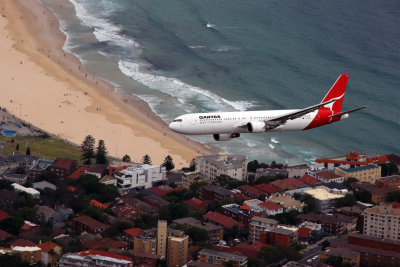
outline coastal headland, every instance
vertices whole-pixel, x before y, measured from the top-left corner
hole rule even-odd
[[[51,11],[38,1],[5,0],[0,2],[0,106],[25,121],[58,137],[79,145],[87,134],[91,134],[96,140],[103,139],[111,156],[121,157],[126,154],[130,155],[133,161],[140,161],[144,154],[149,154],[155,164],[160,164],[166,155],[171,155],[177,168],[184,166],[195,156],[213,153],[212,149],[169,130],[168,125],[160,118],[153,113],[147,103],[133,96],[117,92],[112,85],[91,74],[86,72],[79,59],[63,50],[66,37],[59,28],[59,23]]]

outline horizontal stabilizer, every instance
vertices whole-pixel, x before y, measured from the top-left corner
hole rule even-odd
[[[368,106],[361,106],[363,107],[359,107],[351,110],[346,111],[336,114],[329,116],[329,118],[333,118],[341,116],[347,114],[363,109],[367,107]]]

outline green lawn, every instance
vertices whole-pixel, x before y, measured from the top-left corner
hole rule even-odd
[[[1,152],[6,156],[13,155],[13,153],[25,155],[27,147],[30,147],[31,155],[40,157],[41,158],[45,157],[46,159],[65,158],[75,159],[80,161],[81,153],[79,148],[59,140],[52,137],[45,138],[39,137],[30,136],[12,137],[8,137],[0,136],[0,144],[4,145],[4,146]],[[19,143],[19,149],[17,152],[16,147]],[[14,143],[10,143],[12,139],[14,139]]]

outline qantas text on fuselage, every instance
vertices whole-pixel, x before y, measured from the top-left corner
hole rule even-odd
[[[169,126],[170,129],[176,132],[188,135],[213,135],[214,139],[218,141],[226,141],[232,138],[237,138],[243,133],[253,133],[306,130],[318,127],[348,118],[349,113],[365,108],[364,106],[342,112],[341,109],[348,79],[348,74],[341,74],[335,83],[320,103],[303,109],[283,110],[250,111],[238,112],[224,112],[202,113],[187,114],[177,117]]]

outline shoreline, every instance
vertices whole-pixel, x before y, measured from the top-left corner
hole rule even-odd
[[[91,74],[86,72],[80,60],[74,55],[64,51],[63,47],[67,37],[61,30],[57,19],[51,10],[38,1],[19,1],[5,0],[0,10],[5,17],[0,18],[7,20],[5,28],[13,41],[12,48],[28,56],[29,60],[41,67],[45,75],[63,83],[65,92],[63,96],[67,98],[72,96],[88,98],[84,107],[79,103],[84,112],[99,116],[108,121],[109,126],[118,125],[130,128],[135,137],[129,137],[122,134],[118,136],[117,131],[104,127],[103,131],[111,131],[114,135],[108,134],[107,138],[98,133],[97,129],[90,129],[96,133],[86,133],[94,135],[96,139],[104,139],[111,155],[118,157],[128,153],[134,161],[139,161],[144,154],[149,154],[155,163],[161,163],[166,154],[159,157],[161,150],[172,156],[178,168],[185,166],[194,156],[215,153],[211,148],[169,130],[168,125],[158,116],[154,113],[146,102],[132,95],[119,92],[109,83]],[[85,134],[79,138],[71,133],[56,131],[55,135],[79,145]],[[47,124],[39,125],[30,119],[20,118],[46,131],[54,133]],[[118,141],[123,142],[135,141],[131,139],[136,139],[136,144],[130,144],[130,150],[124,144],[118,153]],[[19,103],[20,113],[22,104],[25,110],[26,103],[16,98],[15,102]],[[72,106],[76,103],[65,99],[62,103]],[[153,141],[151,145],[143,144],[143,137],[147,141]],[[10,110],[15,116],[18,110],[14,108]],[[117,143],[111,141],[113,136],[118,138]],[[7,107],[6,101],[2,101],[1,105]],[[136,156],[137,150],[141,150],[140,156]],[[131,153],[121,152],[131,150]],[[149,148],[153,153],[144,149]],[[139,131],[137,126],[141,127]],[[67,123],[72,127],[71,123]]]

